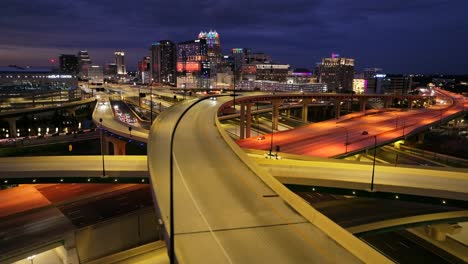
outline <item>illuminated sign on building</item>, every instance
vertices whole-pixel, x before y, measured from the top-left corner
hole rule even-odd
[[[48,75],[47,78],[54,79],[60,79],[58,78],[65,79],[69,79],[74,77],[71,75]]]
[[[376,74],[375,77],[378,78],[385,78],[386,76],[386,74]]]
[[[185,71],[189,73],[194,72],[200,71],[201,70],[201,66],[199,62],[186,62],[185,65]],[[182,62],[177,62],[177,72],[184,72],[184,63]]]
[[[310,72],[293,72],[292,75],[295,76],[301,76],[306,77],[314,75]]]
[[[289,69],[290,65],[273,64],[260,64],[256,65],[257,69]]]

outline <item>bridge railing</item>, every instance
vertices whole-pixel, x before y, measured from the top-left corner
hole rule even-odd
[[[353,235],[325,216],[311,206],[301,198],[288,189],[271,175],[261,168],[245,154],[243,150],[233,141],[222,127],[216,113],[214,117],[216,126],[221,136],[239,158],[268,186],[274,191],[287,203],[311,223],[314,225],[348,251],[361,260],[366,263],[392,263],[390,260]]]

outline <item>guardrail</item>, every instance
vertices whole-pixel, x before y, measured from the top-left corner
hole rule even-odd
[[[366,263],[393,263],[393,262],[347,231],[312,207],[301,198],[288,189],[281,183],[268,173],[262,169],[246,155],[242,149],[233,141],[222,127],[220,122],[218,119],[218,113],[216,113],[214,117],[214,121],[219,133],[235,154],[268,186],[274,191],[289,205],[310,222],[352,254],[361,260]],[[223,109],[222,105],[219,109]]]

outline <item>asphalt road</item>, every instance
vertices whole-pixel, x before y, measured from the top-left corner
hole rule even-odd
[[[418,128],[433,123],[437,123],[440,119],[454,114],[462,110],[461,104],[455,100],[455,105],[440,105],[425,109],[401,111],[393,111],[370,115],[350,118],[358,114],[352,114],[344,116],[339,119],[333,119],[300,127],[293,130],[274,133],[274,146],[278,145],[281,146],[281,151],[287,153],[320,157],[332,157],[343,154],[347,151],[355,151],[374,146],[376,136],[377,145],[400,138]],[[265,150],[270,149],[270,142],[271,134],[267,134],[265,140],[259,141],[252,137],[247,139],[239,140],[238,143],[242,148],[251,148]],[[445,97],[450,96],[446,93]],[[368,133],[363,134],[364,130]],[[345,143],[348,143],[346,148]]]
[[[59,207],[60,211],[76,226],[80,228],[86,226],[111,218],[131,212],[141,208],[153,206],[153,204],[150,187],[147,185],[133,185],[133,186],[102,195],[97,197],[80,201],[67,205]]]
[[[444,251],[435,247],[406,231],[398,231],[396,232],[384,233],[363,238],[367,242],[398,263],[405,264],[423,263],[426,264],[461,264],[465,262],[452,256]]]
[[[189,260],[193,263],[353,263],[361,262],[326,235],[295,212],[278,197],[234,154],[213,125],[215,114],[222,100],[214,101],[206,100],[193,107],[182,120],[176,133],[174,150],[175,160],[174,164],[175,190],[175,224],[177,257],[182,261]],[[185,102],[169,109],[159,116],[152,128],[153,136],[150,140],[149,159],[153,188],[168,231],[169,225],[168,176],[169,164],[168,145],[173,124],[183,110],[190,102]]]
[[[463,210],[458,208],[445,206],[394,200],[360,198],[350,198],[348,199],[343,199],[312,205],[319,211],[341,226],[346,228],[391,219],[397,219],[403,217],[436,213]]]

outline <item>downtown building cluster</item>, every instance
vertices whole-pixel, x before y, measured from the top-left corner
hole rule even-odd
[[[220,34],[214,30],[206,32],[202,31],[194,39],[177,43],[170,40],[160,40],[152,43],[148,50],[148,54],[139,60],[136,75],[129,75],[126,68],[124,51],[114,51],[114,62],[103,65],[93,64],[88,51],[82,50],[76,54],[60,54],[59,59],[58,76],[72,76],[80,81],[84,81],[96,86],[114,82],[140,83],[148,85],[174,87],[185,89],[232,89],[295,92],[381,93],[405,94],[410,91],[413,84],[411,75],[396,75],[384,74],[380,68],[369,68],[360,73],[356,72],[354,59],[341,57],[337,54],[332,54],[331,58],[323,58],[321,62],[317,63],[313,71],[304,68],[292,69],[289,64],[274,62],[269,54],[254,52],[248,48],[232,48],[228,54],[222,54]],[[6,77],[13,76],[8,71]],[[0,83],[3,75],[0,71]]]

